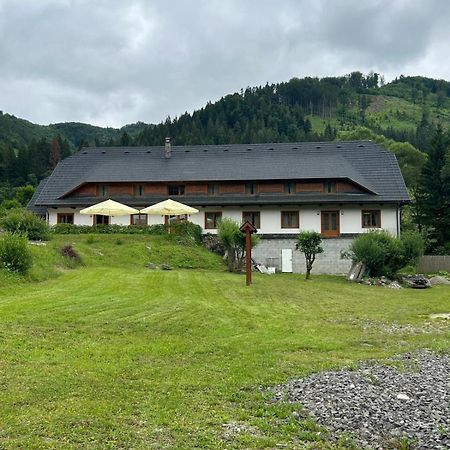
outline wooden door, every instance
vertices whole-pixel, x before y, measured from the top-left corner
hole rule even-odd
[[[340,234],[340,214],[337,210],[335,211],[322,211],[321,216],[321,230],[322,236],[327,237],[338,237]]]

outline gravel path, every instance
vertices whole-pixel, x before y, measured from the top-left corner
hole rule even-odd
[[[439,355],[427,351],[418,353],[402,355],[391,360],[397,367],[379,364],[373,361],[361,364],[356,370],[347,370],[320,373],[275,387],[275,400],[301,403],[309,414],[315,418],[318,423],[325,426],[336,436],[343,432],[351,434],[360,446],[376,449],[389,449],[389,443],[403,441],[407,446],[402,448],[427,449],[450,449],[450,355]]]

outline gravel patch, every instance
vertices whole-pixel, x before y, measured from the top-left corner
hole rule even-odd
[[[326,322],[339,324],[350,325],[361,329],[365,332],[369,332],[374,331],[389,334],[402,334],[406,335],[417,334],[440,334],[448,332],[448,323],[444,320],[434,320],[437,319],[446,319],[446,314],[434,314],[429,317],[433,321],[428,321],[416,326],[409,324],[401,324],[393,322],[389,323],[380,322],[369,319],[360,318],[344,319],[330,319]]]
[[[381,449],[394,448],[395,443],[402,443],[408,446],[398,448],[431,449],[435,450],[450,449],[450,355],[440,355],[427,351],[417,353],[410,353],[389,359],[392,365],[371,361],[363,363],[355,370],[344,369],[339,371],[318,373],[306,378],[292,381],[274,388],[274,400],[302,404],[307,412],[320,424],[329,429],[334,437],[338,438],[342,434],[351,434],[357,443],[364,448]]]

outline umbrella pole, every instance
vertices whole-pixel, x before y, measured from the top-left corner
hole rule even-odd
[[[171,226],[170,215],[164,215],[164,222],[168,221],[167,222],[168,228],[168,234],[171,234]]]

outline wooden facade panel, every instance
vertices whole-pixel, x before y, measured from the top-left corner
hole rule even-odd
[[[185,193],[188,194],[199,194],[206,195],[208,192],[208,186],[206,183],[200,184],[202,183],[197,183],[193,184],[187,184],[185,187]]]
[[[336,192],[343,193],[349,193],[347,192],[354,193],[359,193],[363,191],[357,186],[353,183],[348,181],[340,181],[336,183]]]
[[[134,186],[131,184],[113,184],[108,186],[108,195],[134,195]]]
[[[295,193],[318,193],[325,192],[324,181],[315,182],[309,181],[297,181],[295,184]],[[132,183],[115,183],[107,185],[107,193],[112,196],[117,195],[127,195],[132,196],[136,195],[136,185]],[[223,182],[225,183],[218,183],[218,194],[246,194],[246,187],[245,183]],[[255,193],[270,193],[281,194],[285,193],[285,182],[259,182]],[[168,195],[168,185],[165,183],[144,183],[144,195]],[[337,181],[335,184],[335,192],[340,193],[360,193],[365,191],[350,181]],[[187,183],[185,186],[185,194],[190,195],[208,195],[208,183]],[[88,183],[75,190],[72,195],[77,196],[96,196],[100,195],[97,184],[95,183]]]
[[[74,191],[71,195],[76,196],[96,196],[97,194],[97,188],[96,184],[85,184]]]
[[[245,194],[245,184],[243,183],[221,183],[219,187],[219,194]]]
[[[261,193],[283,193],[284,191],[284,183],[259,183],[258,186],[258,192]]]
[[[301,192],[323,192],[324,190],[324,186],[323,182],[297,182],[296,185],[296,192],[300,193]]]
[[[145,194],[152,194],[167,195],[168,191],[167,185],[166,184],[158,183],[148,183],[146,184],[145,185]]]

